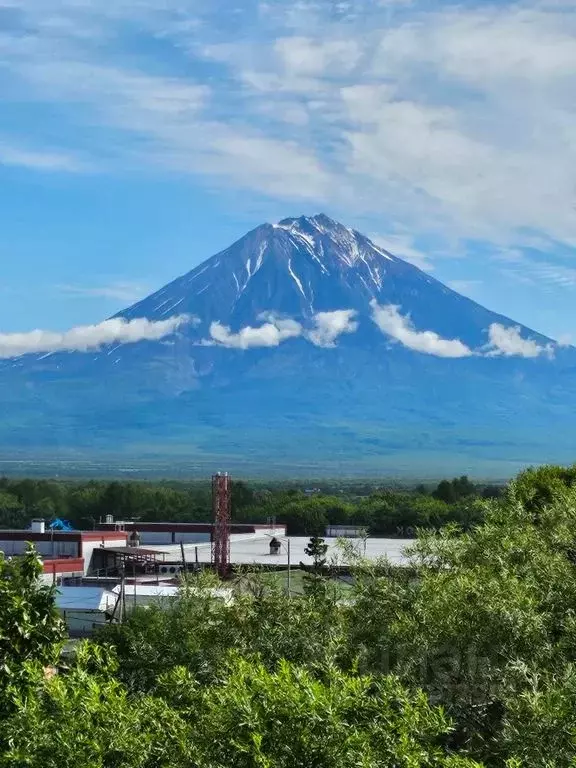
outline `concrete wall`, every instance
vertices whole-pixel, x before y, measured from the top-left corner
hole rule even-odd
[[[366,528],[357,526],[335,525],[326,527],[325,534],[326,537],[334,537],[357,538],[359,537],[360,533],[366,530]]]
[[[82,555],[84,558],[85,575],[91,572],[92,564],[92,556],[95,549],[100,549],[103,543],[104,548],[113,547],[121,547],[126,546],[126,538],[125,534],[120,534],[118,538],[88,541],[84,540],[82,543]]]
[[[58,611],[66,623],[69,635],[79,637],[86,637],[92,634],[96,628],[102,627],[106,622],[106,613],[99,611],[65,610]]]
[[[131,590],[131,585],[126,585],[126,589],[125,598],[127,611],[135,607],[140,607],[150,605],[157,605],[161,607],[166,607],[177,595],[169,596],[161,596],[161,597],[149,595],[136,594],[136,600],[134,600],[134,594]]]

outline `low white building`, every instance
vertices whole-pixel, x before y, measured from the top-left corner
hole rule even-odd
[[[338,538],[360,538],[366,535],[367,529],[365,526],[342,525],[331,525],[326,527],[325,532],[325,537]]]
[[[125,584],[125,606],[127,611],[134,607],[148,606],[155,603],[166,605],[168,601],[178,597],[181,588],[171,585],[136,584]],[[233,593],[231,589],[225,588],[210,588],[205,591],[212,597],[217,598],[227,603],[231,602],[233,598]],[[190,595],[199,594],[201,590],[191,586],[185,588],[185,592]],[[120,596],[121,586],[117,585],[112,590],[116,597]]]
[[[117,595],[110,591],[99,587],[71,587],[61,586],[56,590],[55,601],[56,606],[67,626],[69,635],[73,637],[83,637],[91,635],[96,629],[105,625],[111,618],[118,599]]]
[[[159,602],[177,597],[179,590],[177,586],[169,585],[165,585],[141,584],[136,583],[132,584],[126,584],[124,588],[125,592],[125,605],[127,610],[136,606],[145,606],[155,602]],[[121,586],[117,585],[112,591],[117,598],[120,596]]]

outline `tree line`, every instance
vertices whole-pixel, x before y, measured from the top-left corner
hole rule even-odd
[[[34,768],[298,768],[573,768],[576,758],[576,468],[545,467],[520,474],[501,498],[483,501],[483,521],[467,529],[447,525],[438,535],[422,531],[410,550],[410,568],[405,570],[367,562],[350,550],[355,583],[345,601],[321,573],[321,543],[314,544],[318,567],[304,595],[290,598],[257,574],[243,574],[231,583],[235,600],[226,603],[214,595],[212,575],[191,576],[182,584],[178,600],[133,611],[124,624],[108,626],[95,640],[81,644],[74,654],[62,655],[63,630],[54,609],[52,588],[39,586],[36,554],[0,563],[0,765]]]
[[[291,535],[315,535],[323,533],[327,525],[353,525],[367,528],[372,535],[411,534],[416,527],[442,527],[451,522],[467,527],[478,522],[483,514],[482,498],[498,497],[503,489],[493,486],[476,486],[465,477],[442,481],[432,488],[397,489],[373,486],[362,494],[327,485],[319,491],[309,492],[298,488],[251,486],[241,481],[234,481],[232,485],[232,517],[235,522],[264,523],[274,517],[278,523],[285,523]],[[49,520],[57,517],[69,520],[77,529],[92,529],[110,513],[117,519],[136,519],[145,522],[171,521],[210,522],[212,517],[210,487],[205,483],[150,483],[126,481],[67,481],[0,478],[0,528],[27,528],[32,517],[41,516]]]

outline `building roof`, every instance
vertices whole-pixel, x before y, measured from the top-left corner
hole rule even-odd
[[[326,530],[348,530],[361,531],[366,530],[366,526],[360,526],[344,524],[328,524],[325,526]]]
[[[109,531],[105,530],[101,531],[64,531],[47,529],[43,532],[38,532],[25,529],[4,529],[0,531],[0,540],[9,540],[42,541],[97,541],[126,540],[128,534],[124,531]]]
[[[271,555],[269,544],[272,536],[256,535],[249,537],[241,536],[237,538],[232,536],[230,542],[230,560],[231,564],[287,565],[288,560],[287,547],[287,538],[277,534],[282,546],[277,555]],[[370,560],[386,557],[392,564],[401,565],[408,563],[403,549],[414,543],[412,539],[367,538],[365,552],[363,540],[347,540],[357,549],[358,553]],[[309,542],[309,537],[289,537],[290,545],[291,564],[296,566],[301,562],[308,565],[313,564],[313,559],[304,552]],[[198,553],[198,562],[203,563],[211,562],[211,544],[183,545],[188,562],[194,562],[196,549]],[[165,546],[161,548],[166,554],[166,561],[181,560],[181,546]],[[340,539],[325,537],[325,542],[328,546],[327,559],[340,555],[336,544]]]
[[[58,609],[62,611],[89,611],[102,612],[113,609],[118,597],[114,593],[102,588],[90,587],[72,587],[62,586],[57,589],[55,597],[55,602]]]
[[[137,596],[141,596],[161,598],[166,597],[175,597],[178,593],[178,587],[169,585],[134,584],[125,584],[125,594],[127,598],[132,597],[135,591]],[[113,588],[112,592],[119,596],[121,587],[118,585]]]
[[[122,526],[122,530],[127,531],[136,530],[140,532],[153,532],[157,533],[161,532],[190,533],[211,533],[214,527],[213,523],[179,522],[162,521],[158,522],[128,521],[117,520],[111,523],[98,523],[98,531],[104,531],[108,532],[118,530],[118,526]],[[260,530],[269,528],[269,524],[231,523],[231,532],[240,534],[245,533],[254,533]],[[277,524],[278,530],[285,530],[284,524]]]
[[[107,553],[131,556],[136,557],[155,557],[166,553],[163,549],[157,548],[149,548],[125,546],[119,547],[107,547],[102,549]]]
[[[167,585],[156,585],[136,584],[136,598],[144,597],[148,597],[156,599],[171,598],[177,597],[179,593],[179,587]],[[233,590],[225,587],[199,588],[188,586],[185,592],[190,595],[200,594],[204,595],[209,594],[211,597],[220,599],[229,604],[233,598]],[[134,594],[134,584],[127,584],[125,587],[125,597],[128,605]],[[120,585],[116,585],[112,590],[116,596],[120,594]]]

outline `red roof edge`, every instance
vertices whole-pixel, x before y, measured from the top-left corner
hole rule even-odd
[[[43,560],[43,572],[49,574],[55,574],[79,572],[84,572],[84,558],[57,558],[55,559],[47,559]]]

